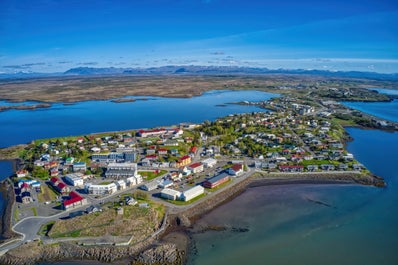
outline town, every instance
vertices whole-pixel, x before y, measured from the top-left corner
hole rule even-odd
[[[94,213],[100,215],[110,210],[125,217],[131,207],[156,210],[159,222],[153,225],[152,232],[158,229],[168,209],[177,210],[208,199],[219,191],[258,173],[269,175],[280,174],[295,176],[302,174],[313,174],[342,172],[367,175],[369,171],[345,150],[345,143],[349,138],[337,117],[336,111],[332,108],[318,107],[296,99],[286,97],[273,99],[260,103],[278,111],[267,110],[243,114],[230,115],[211,122],[207,120],[201,124],[180,124],[176,126],[132,131],[104,133],[40,140],[34,141],[20,153],[21,167],[12,179],[15,186],[16,202],[13,213],[13,225],[28,217],[41,216],[59,216],[62,212],[63,220],[49,220],[42,225],[42,238],[55,237],[58,222],[68,220],[72,222],[77,218]],[[94,236],[80,232],[88,227],[79,227],[79,235]],[[62,238],[72,234],[64,232]]]

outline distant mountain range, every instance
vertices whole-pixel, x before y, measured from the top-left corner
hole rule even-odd
[[[61,73],[53,73],[49,74],[43,73],[27,73],[5,74],[0,74],[0,78],[26,78],[41,77],[64,76],[77,76],[108,75],[192,75],[234,75],[238,74],[245,75],[280,74],[295,74],[336,77],[367,78],[389,80],[398,80],[398,73],[391,74],[387,74],[372,72],[348,71],[329,71],[323,70],[287,69],[277,69],[259,68],[245,67],[223,66],[192,66],[167,66],[144,68],[117,68],[113,67],[101,68],[83,67],[73,68]]]

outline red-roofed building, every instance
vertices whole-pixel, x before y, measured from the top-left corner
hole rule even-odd
[[[73,208],[84,205],[87,203],[87,200],[82,196],[78,193],[74,191],[73,191],[69,193],[69,198],[64,200],[63,203],[63,208],[66,210],[72,208]]]
[[[190,153],[191,153],[195,154],[197,150],[197,147],[196,146],[192,146],[190,149]]]
[[[194,163],[188,166],[188,169],[192,171],[192,173],[199,173],[204,171],[204,165],[202,163],[198,162],[196,163]]]
[[[190,162],[191,164],[191,157],[187,155],[182,157],[178,160],[180,161],[177,161],[176,165],[177,167],[181,167],[189,164]]]
[[[167,155],[168,151],[167,149],[163,148],[159,148],[158,150],[158,154],[161,155]]]
[[[50,180],[51,185],[59,192],[63,194],[69,192],[70,190],[70,188],[58,178],[56,177],[52,177]]]
[[[29,172],[25,169],[21,169],[23,170],[18,170],[16,173],[16,174],[18,178],[25,177],[28,173]]]
[[[61,181],[56,177],[52,177],[50,180],[51,184],[54,186],[55,186]]]
[[[144,137],[159,136],[167,133],[167,131],[166,130],[162,128],[163,129],[146,130],[139,130],[137,134],[139,135],[137,136]]]
[[[61,182],[55,187],[60,193],[64,194],[70,191],[70,189],[65,183]]]
[[[228,174],[232,175],[237,176],[243,173],[243,165],[241,164],[234,164],[229,168],[228,169]]]
[[[28,183],[24,182],[24,184],[23,182],[20,188],[20,192],[22,193],[31,191],[30,190],[30,185]]]

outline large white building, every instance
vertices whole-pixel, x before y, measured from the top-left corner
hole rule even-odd
[[[86,191],[88,194],[97,195],[107,195],[115,193],[117,190],[117,186],[115,183],[111,183],[104,185],[93,185],[95,184],[87,183],[85,187]]]
[[[65,179],[70,185],[75,186],[82,187],[84,184],[83,178],[83,174],[79,173],[74,173],[76,174],[68,174],[64,176]]]
[[[139,188],[146,191],[151,191],[157,188],[159,183],[155,180],[150,182],[143,184],[145,185],[140,186]]]
[[[127,186],[131,187],[139,184],[142,183],[143,180],[141,175],[135,175],[137,176],[133,176],[126,179],[126,182]]]
[[[137,164],[135,163],[109,163],[105,175],[108,179],[108,177],[115,178],[126,178],[134,176],[138,175],[137,174]]]
[[[160,196],[165,199],[171,200],[175,200],[180,198],[181,194],[181,192],[172,189],[166,188],[162,190]]]
[[[191,188],[187,190],[182,193],[181,198],[184,201],[189,201],[194,198],[204,193],[204,187],[200,185],[198,185],[196,186]]]

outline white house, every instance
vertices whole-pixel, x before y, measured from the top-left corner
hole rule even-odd
[[[241,164],[234,164],[229,168],[228,169],[228,174],[235,176],[241,175],[243,172],[243,165]]]
[[[203,172],[204,168],[203,164],[199,162],[195,163],[194,163],[188,166],[188,169],[193,173],[198,173]]]
[[[117,187],[115,183],[112,183],[104,185],[94,185],[90,183],[87,183],[85,187],[86,191],[88,194],[99,195],[107,195],[115,193],[117,191]]]
[[[175,200],[179,198],[181,196],[181,192],[171,189],[167,188],[166,188],[162,190],[160,196],[165,199],[171,200]]]
[[[203,166],[207,168],[211,168],[213,167],[217,164],[217,160],[213,158],[209,158],[204,160],[203,159],[202,164],[205,165]]]
[[[140,175],[135,175],[137,176],[133,176],[126,179],[125,181],[127,185],[128,186],[130,187],[142,183],[142,176]]]
[[[181,199],[185,201],[188,201],[204,193],[204,187],[200,185],[195,186],[183,192],[181,196]]]

